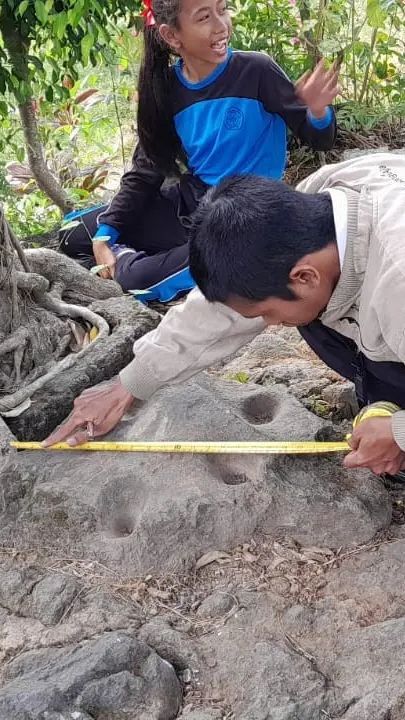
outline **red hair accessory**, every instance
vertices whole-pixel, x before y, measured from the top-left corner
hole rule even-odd
[[[147,27],[150,27],[156,24],[156,20],[154,15],[152,3],[152,0],[144,0],[143,5],[144,3],[144,8],[141,14],[145,19],[145,23]]]

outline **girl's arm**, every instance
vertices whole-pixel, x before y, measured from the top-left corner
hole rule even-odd
[[[328,99],[334,95],[327,86],[327,80],[321,74],[321,68],[317,69],[312,76],[304,79],[296,88],[279,66],[269,57],[263,55],[261,60],[262,68],[260,83],[260,99],[268,112],[279,114],[296,137],[314,149],[324,151],[332,148],[334,144],[336,135],[336,120],[333,108],[325,103],[322,114],[319,103],[319,97]],[[302,98],[306,96],[314,99],[316,106],[311,110],[298,95],[298,92]],[[305,87],[306,83],[311,83],[311,87]]]
[[[163,183],[165,176],[145,154],[139,143],[135,150],[131,169],[123,175],[119,190],[112,200],[107,210],[98,217],[99,229],[95,237],[100,236],[111,236],[110,244],[115,244],[122,232],[134,225],[142,212],[146,203],[160,188]]]

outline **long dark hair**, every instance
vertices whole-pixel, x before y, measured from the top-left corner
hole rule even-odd
[[[139,96],[137,118],[139,140],[147,156],[157,164],[160,169],[168,175],[179,174],[179,162],[185,162],[185,155],[174,126],[171,96],[171,75],[170,66],[171,50],[161,37],[158,30],[158,26],[163,23],[176,26],[180,10],[181,0],[154,0],[153,9],[156,24],[151,26],[145,26],[144,33],[144,53],[139,75],[138,92]]]

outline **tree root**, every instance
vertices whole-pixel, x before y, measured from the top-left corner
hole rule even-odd
[[[54,251],[46,250],[36,250],[25,253],[8,227],[0,205],[0,291],[2,310],[2,318],[0,322],[0,357],[4,358],[1,369],[1,387],[9,393],[0,398],[0,414],[10,412],[24,403],[36,392],[51,380],[86,356],[94,342],[99,342],[109,335],[110,329],[107,320],[85,306],[95,300],[122,295],[122,290],[116,283],[96,278],[70,259]],[[67,355],[71,339],[71,331],[66,322],[56,318],[76,318],[98,329],[97,339],[78,352]],[[84,303],[84,307],[77,304],[77,298]],[[66,297],[71,298],[76,302],[66,302]]]
[[[22,346],[25,346],[29,338],[29,331],[25,328],[22,327],[17,330],[10,336],[0,343],[0,356],[7,354],[14,351]]]
[[[87,354],[92,344],[75,354],[70,354],[57,363],[44,374],[29,384],[13,393],[0,398],[0,414],[9,412],[21,405],[53,378],[65,370],[72,367],[76,362]],[[108,324],[103,318],[87,308],[65,303],[46,294],[35,298],[38,305],[49,311],[54,312],[59,315],[83,319],[98,328],[98,337],[92,342],[98,342],[109,335],[110,330]]]

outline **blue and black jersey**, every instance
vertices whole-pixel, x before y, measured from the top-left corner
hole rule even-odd
[[[215,185],[226,177],[239,174],[254,174],[279,180],[282,176],[286,165],[287,127],[304,142],[318,149],[329,149],[333,143],[335,135],[335,124],[331,108],[320,121],[310,117],[305,107],[297,101],[293,85],[275,62],[265,54],[253,52],[233,52],[229,50],[227,60],[216,68],[212,74],[199,83],[190,83],[183,74],[181,60],[174,67],[176,78],[173,95],[174,117],[175,126],[187,156],[190,170],[208,185]]]
[[[287,128],[302,141],[317,150],[327,150],[333,146],[336,132],[335,114],[329,107],[323,119],[313,119],[306,107],[297,99],[294,86],[278,65],[267,54],[229,50],[227,59],[200,83],[190,83],[183,73],[181,60],[172,67],[172,92],[173,120],[187,158],[188,172],[182,179],[180,185],[181,202],[184,206],[179,212],[186,215],[193,211],[199,199],[208,186],[213,186],[228,176],[247,173],[278,179],[283,176],[287,154]],[[155,164],[145,156],[139,145],[134,154],[132,169],[123,176],[120,189],[108,209],[100,218],[99,235],[108,234],[114,244],[124,229],[134,224],[151,196],[159,190],[165,178]]]

